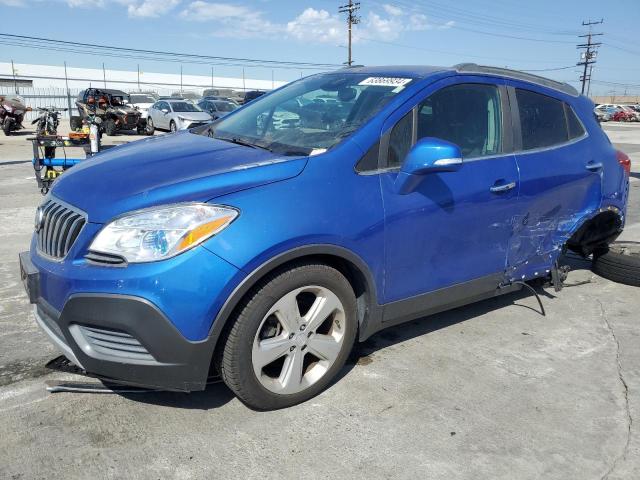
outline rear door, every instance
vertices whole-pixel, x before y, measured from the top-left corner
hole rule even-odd
[[[548,92],[517,81],[507,81],[513,116],[516,156],[520,177],[520,186],[518,204],[519,215],[514,220],[514,231],[507,262],[508,273],[511,279],[529,278],[544,274],[558,256],[559,251],[572,232],[585,216],[599,208],[601,200],[601,182],[603,166],[594,156],[587,131],[570,105],[570,99],[561,93]]]
[[[486,291],[497,288],[504,273],[507,247],[510,240],[510,220],[516,211],[518,174],[512,150],[510,124],[505,115],[508,108],[506,91],[498,79],[489,80],[473,76],[457,76],[435,83],[413,104],[397,112],[388,119],[381,142],[382,155],[386,157],[380,177],[385,213],[385,276],[384,303],[397,301],[466,282],[474,284],[465,292],[471,297],[478,286]],[[456,143],[461,149],[464,163],[458,172],[429,173],[416,190],[406,195],[399,195],[393,187],[403,160],[416,140],[424,137],[435,137]]]

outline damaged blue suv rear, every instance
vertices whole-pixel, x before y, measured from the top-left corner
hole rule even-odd
[[[624,225],[630,166],[628,158],[614,149],[593,115],[593,103],[568,85],[515,71],[464,64],[453,67],[356,67],[298,80],[250,103],[214,123],[188,131],[142,140],[106,151],[63,174],[38,209],[30,251],[20,254],[21,273],[39,325],[70,360],[93,376],[127,384],[179,391],[204,390],[209,376],[216,372],[243,402],[256,409],[282,408],[307,400],[327,387],[345,363],[353,344],[388,326],[520,289],[524,281],[558,276],[558,259],[566,248],[587,256],[616,239]]]

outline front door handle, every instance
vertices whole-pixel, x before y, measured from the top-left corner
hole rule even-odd
[[[495,185],[490,188],[491,193],[502,193],[511,190],[516,187],[516,182],[510,182],[508,183],[499,185]]]
[[[589,162],[585,167],[586,169],[591,171],[595,171],[599,170],[603,168],[603,164],[601,162],[595,163],[597,162]]]

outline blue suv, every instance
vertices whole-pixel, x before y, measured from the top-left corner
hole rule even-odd
[[[612,146],[593,114],[594,104],[569,85],[519,72],[466,63],[452,67],[357,67],[304,78],[265,95],[207,126],[116,147],[74,168],[58,180],[37,211],[30,251],[20,254],[21,273],[40,326],[70,360],[94,376],[116,382],[179,391],[204,390],[208,377],[216,372],[241,400],[255,409],[281,408],[302,402],[323,391],[343,366],[355,341],[362,341],[381,329],[418,317],[518,290],[526,281],[558,277],[559,257],[566,248],[586,256],[612,242],[624,227],[630,160]]]

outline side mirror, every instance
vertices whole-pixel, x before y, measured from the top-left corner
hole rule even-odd
[[[169,109],[165,109],[167,108],[161,110],[164,114],[168,114],[169,113]]]
[[[419,140],[411,149],[406,157],[399,173],[395,181],[394,186],[397,193],[403,195],[408,194],[415,190],[427,174],[434,172],[452,172],[456,171],[461,167],[463,162],[460,148],[456,145],[450,142],[436,138],[426,137]]]

